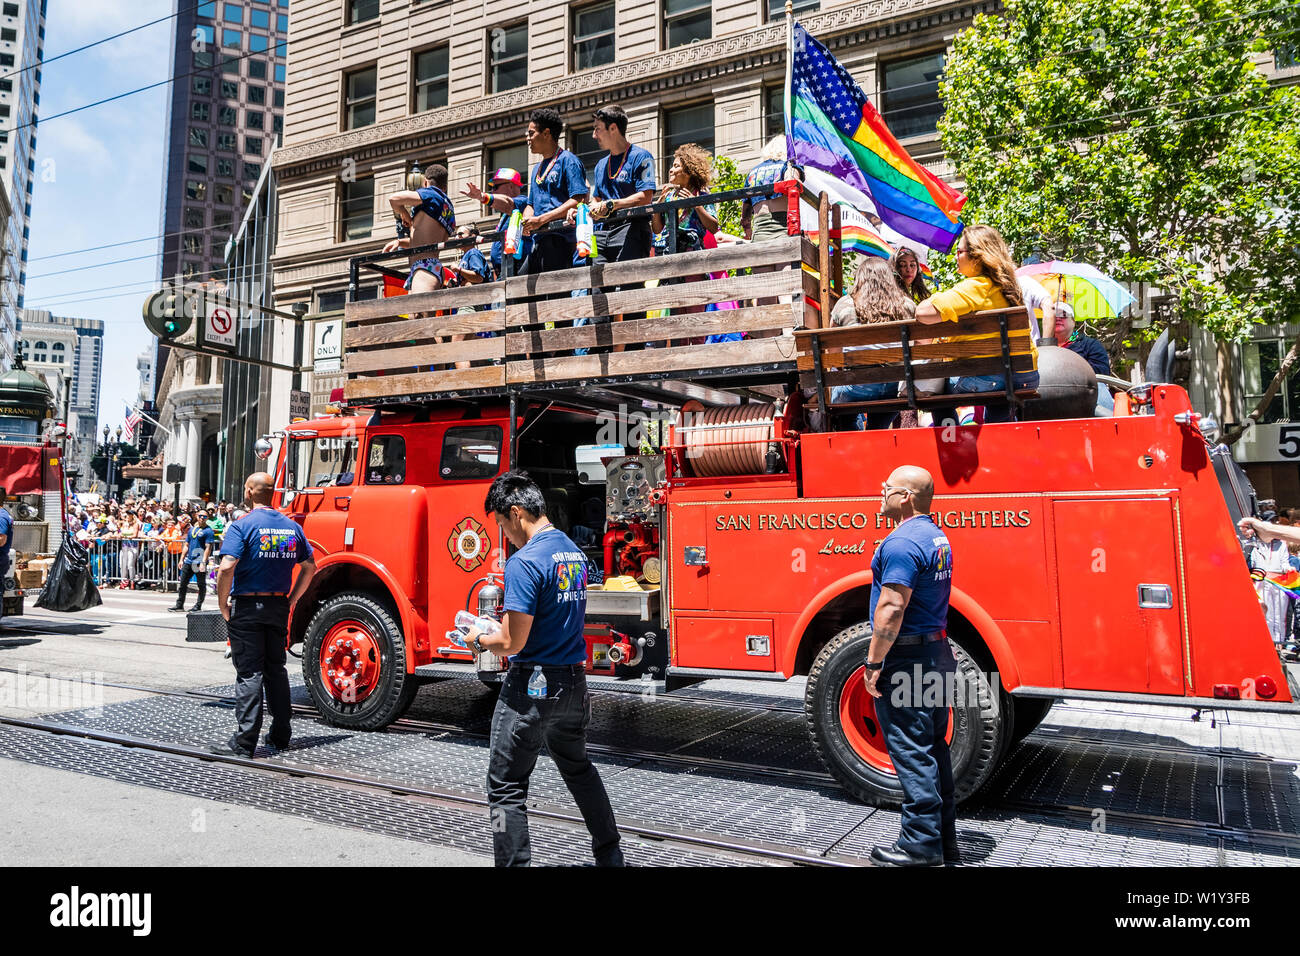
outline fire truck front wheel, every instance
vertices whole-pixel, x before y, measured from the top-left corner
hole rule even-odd
[[[408,708],[419,686],[416,677],[406,673],[404,634],[390,610],[366,593],[345,593],[328,599],[318,607],[306,627],[302,657],[305,682],[322,717],[331,725],[362,730],[380,729],[399,718]]]
[[[889,757],[872,698],[865,688],[863,663],[871,640],[871,623],[863,622],[843,630],[822,648],[809,673],[805,698],[805,713],[815,750],[834,777],[856,798],[875,805],[898,806],[904,796],[895,770]],[[948,731],[956,801],[970,797],[990,778],[1009,742],[1010,712],[1007,695],[994,685],[967,651],[955,642],[951,646],[958,665]]]

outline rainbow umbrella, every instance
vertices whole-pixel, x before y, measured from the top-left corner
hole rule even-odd
[[[1121,311],[1135,301],[1133,296],[1121,285],[1090,264],[1053,261],[1030,264],[1017,269],[1017,275],[1034,277],[1051,295],[1055,301],[1068,301],[1077,320],[1092,320],[1117,317]]]

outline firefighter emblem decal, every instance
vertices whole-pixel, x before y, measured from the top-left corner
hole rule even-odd
[[[464,571],[471,571],[480,566],[486,559],[490,546],[490,541],[484,526],[472,517],[467,517],[454,527],[448,541],[448,546],[453,562]]]

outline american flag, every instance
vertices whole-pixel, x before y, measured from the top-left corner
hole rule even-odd
[[[133,441],[134,430],[141,420],[141,415],[139,410],[133,409],[129,406],[124,406],[127,413],[123,425],[123,431],[125,439],[129,442]]]

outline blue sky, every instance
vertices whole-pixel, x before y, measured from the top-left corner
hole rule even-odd
[[[25,307],[50,309],[53,313],[105,321],[105,349],[101,385],[100,424],[119,425],[138,390],[137,355],[153,341],[141,322],[141,304],[157,280],[166,114],[170,87],[164,86],[61,118],[45,120],[54,114],[168,78],[172,21],[167,21],[43,67]],[[173,12],[171,0],[94,0],[90,3],[49,0],[44,51],[47,58]],[[67,257],[60,253],[128,240],[142,241]],[[121,259],[137,260],[113,265],[98,265]]]

